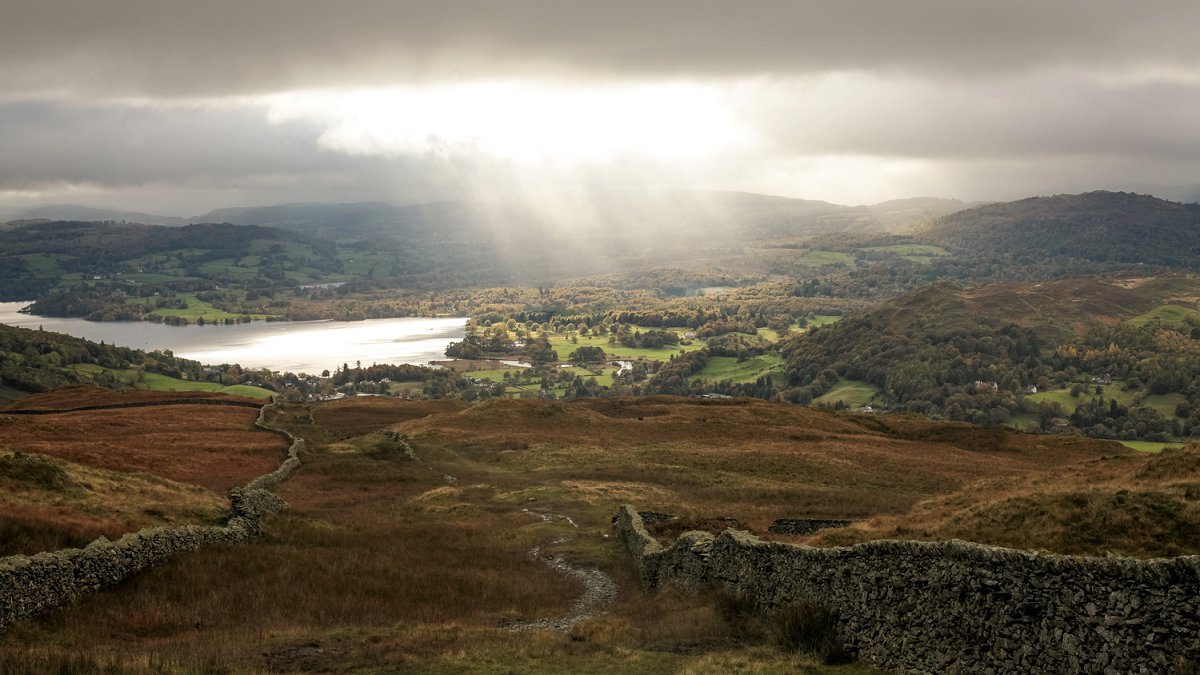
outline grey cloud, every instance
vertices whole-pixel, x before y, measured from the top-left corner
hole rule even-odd
[[[171,107],[110,105],[76,106],[50,102],[25,102],[0,106],[0,192],[45,192],[51,201],[67,200],[72,189],[81,187],[100,194],[90,202],[120,206],[122,202],[104,194],[135,196],[135,201],[124,201],[189,216],[188,209],[208,210],[216,205],[278,201],[348,201],[366,199],[427,201],[455,194],[467,169],[432,158],[349,157],[321,150],[316,143],[322,129],[295,122],[273,126],[265,121],[265,111],[257,108]]]
[[[960,82],[861,80],[813,92],[802,84],[777,83],[765,90],[761,101],[745,113],[753,125],[764,130],[776,151],[803,154],[856,154],[949,159],[1022,158],[1028,161],[1057,156],[1108,156],[1157,157],[1164,160],[1200,161],[1200,84],[1156,83],[1114,86],[1083,79],[1069,72],[1011,81]]]
[[[344,2],[243,0],[5,0],[0,25],[0,91],[13,95],[59,91],[97,95],[206,96],[337,85],[378,84],[418,80],[557,73],[567,77],[709,77],[851,71],[952,74],[960,78],[1062,66],[1097,68],[1169,67],[1194,70],[1200,63],[1200,42],[1193,37],[1200,20],[1200,3],[1176,0],[1147,4],[1113,0],[1072,1],[860,0],[645,0],[577,1],[555,0],[349,0]]]

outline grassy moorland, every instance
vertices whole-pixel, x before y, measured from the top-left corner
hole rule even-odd
[[[406,401],[378,398],[285,408],[273,421],[310,441],[303,468],[277,490],[290,508],[266,522],[264,537],[239,547],[217,547],[189,554],[69,608],[16,626],[0,639],[0,670],[39,671],[292,672],[306,670],[413,673],[594,672],[604,673],[747,672],[871,672],[857,665],[827,666],[779,647],[768,621],[751,621],[723,598],[640,590],[626,554],[610,534],[610,516],[622,502],[680,516],[674,528],[739,526],[763,535],[773,519],[782,517],[853,518],[872,525],[846,536],[919,535],[943,522],[957,525],[952,535],[999,544],[1019,530],[1023,546],[1066,550],[1089,537],[1106,536],[1117,553],[1195,552],[1186,493],[1199,480],[1194,450],[1148,456],[1112,443],[931,422],[914,416],[853,415],[742,399],[726,401],[658,397],[561,401]],[[514,630],[530,620],[563,617],[583,588],[530,553],[534,548],[582,567],[601,570],[617,583],[617,597],[563,632]],[[1051,507],[1065,518],[1091,516],[1085,528],[1065,529],[1038,515]],[[1061,475],[1087,492],[1037,500],[1056,489]]]
[[[148,526],[219,522],[227,509],[227,491],[275,468],[286,445],[278,436],[254,428],[256,412],[253,408],[176,405],[164,407],[89,410],[47,415],[5,415],[4,410],[25,409],[53,410],[89,405],[180,399],[179,395],[144,392],[120,393],[77,385],[53,393],[30,396],[0,409],[0,538],[0,555],[35,552],[85,544],[99,535],[113,537]],[[210,396],[206,394],[189,394],[184,400]]]
[[[965,538],[1010,547],[1090,555],[1131,554],[1148,557],[1164,557],[1196,554],[1200,527],[1200,448],[1175,446],[1148,456],[1113,455],[1096,458],[1060,471],[982,480],[971,484],[969,488],[922,502],[903,516],[879,516],[845,530],[824,532],[807,540],[821,545],[844,544],[878,538],[931,539]]]

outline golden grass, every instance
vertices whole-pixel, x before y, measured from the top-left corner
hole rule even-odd
[[[202,487],[184,484],[146,474],[132,474],[96,468],[60,460],[43,459],[62,471],[63,478],[60,483],[47,485],[0,476],[0,515],[0,555],[19,553],[29,554],[65,547],[79,547],[102,535],[112,538],[150,526],[186,524],[213,524],[221,521],[228,510],[228,499]]]
[[[882,516],[844,530],[833,530],[797,540],[820,545],[845,544],[877,538],[943,539],[958,538],[1007,547],[1092,555],[1114,554],[1151,557],[1200,554],[1200,444],[1180,449],[1168,449],[1157,455],[1116,455],[1088,461],[1060,470],[976,481],[959,491],[926,500],[903,515]]]
[[[773,519],[783,517],[858,518],[906,512],[919,501],[951,492],[981,477],[1013,475],[1064,466],[1114,450],[1107,444],[956,425],[936,425],[908,416],[882,418],[846,416],[812,409],[753,401],[720,402],[660,397],[645,399],[599,399],[557,402],[492,400],[458,413],[437,414],[392,426],[410,436],[432,462],[473,482],[492,482],[513,487],[534,484],[569,508],[610,514],[620,503],[631,502],[645,509],[694,516],[732,516],[763,533]]]

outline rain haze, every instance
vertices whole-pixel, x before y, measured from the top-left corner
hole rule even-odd
[[[1194,39],[1200,8],[1195,2],[862,2],[443,2],[374,1],[326,2],[6,1],[0,26],[0,206],[12,211],[40,204],[74,203],[190,217],[220,207],[305,201],[410,203],[517,196],[535,201],[629,189],[744,191],[854,205],[923,195],[977,201],[1099,189],[1132,189],[1177,199],[1200,183],[1200,42]]]

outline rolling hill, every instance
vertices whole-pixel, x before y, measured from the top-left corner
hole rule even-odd
[[[1200,393],[1193,385],[1200,376],[1200,308],[1200,278],[1182,273],[1147,277],[1076,277],[1044,282],[995,284],[968,288],[945,282],[934,283],[866,312],[792,338],[782,345],[790,388],[783,396],[805,403],[852,379],[877,387],[876,400],[889,407],[984,424],[1006,424],[1062,431],[1076,429],[1097,437],[1164,441],[1200,433],[1193,411]]]
[[[917,233],[919,239],[966,253],[990,257],[1006,257],[1017,263],[1057,258],[1086,260],[1103,263],[1141,264],[1200,270],[1200,205],[1177,203],[1132,193],[1098,191],[1084,194],[1038,197],[968,209],[941,217]]]

